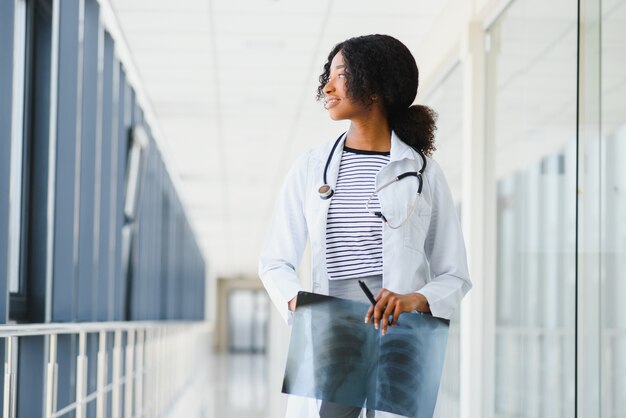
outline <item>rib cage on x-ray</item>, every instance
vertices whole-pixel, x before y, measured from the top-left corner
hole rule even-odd
[[[403,314],[395,327],[389,327],[386,335],[382,336],[371,324],[364,324],[363,319],[369,307],[367,303],[353,301],[304,292],[298,295],[298,306],[295,313],[283,388],[283,392],[341,404],[383,411],[414,418],[431,418],[435,406],[448,336],[448,321],[417,313]]]

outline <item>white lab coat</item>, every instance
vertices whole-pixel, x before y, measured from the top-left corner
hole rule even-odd
[[[422,193],[410,218],[397,230],[383,223],[383,287],[400,294],[418,291],[427,298],[433,316],[450,318],[464,296],[471,287],[462,232],[447,183],[440,166],[428,157],[423,177],[424,181]],[[325,255],[326,223],[330,200],[321,200],[318,191],[323,182],[323,171],[334,140],[317,149],[310,151],[298,159],[287,176],[275,207],[268,233],[260,255],[259,275],[272,301],[284,319],[290,324],[292,314],[288,309],[288,302],[303,288],[296,272],[308,239],[311,245],[312,271],[312,292],[328,294],[328,278]],[[381,210],[391,225],[396,226],[406,218],[415,199],[418,183],[415,177],[408,177],[385,188],[378,193]],[[378,174],[376,180],[377,188],[405,171],[419,171],[423,159],[392,131],[390,161]],[[298,397],[289,396],[286,418],[317,418],[317,402]],[[345,134],[331,161],[327,175],[328,184],[335,189]],[[376,417],[393,417],[393,414],[377,412]]]

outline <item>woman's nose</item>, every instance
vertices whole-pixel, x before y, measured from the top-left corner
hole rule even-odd
[[[332,87],[332,79],[329,79],[327,83],[325,85],[323,89],[323,91],[326,95],[327,94],[331,93],[334,89],[334,87]]]

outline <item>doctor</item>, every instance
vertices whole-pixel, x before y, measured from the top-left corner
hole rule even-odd
[[[471,288],[462,233],[448,186],[441,169],[430,156],[434,149],[435,113],[426,106],[412,105],[417,93],[418,69],[411,52],[399,41],[387,35],[370,35],[349,39],[335,46],[330,53],[319,80],[318,95],[333,120],[351,120],[348,131],[329,143],[300,157],[288,174],[278,199],[259,263],[259,274],[273,302],[288,324],[302,286],[296,272],[308,239],[311,244],[313,292],[366,301],[356,281],[364,280],[373,292],[377,302],[363,318],[383,333],[414,311],[427,312],[437,317],[450,318],[464,296]],[[357,418],[362,409],[290,397],[286,417]],[[367,411],[367,417],[391,417],[395,415],[378,411]]]

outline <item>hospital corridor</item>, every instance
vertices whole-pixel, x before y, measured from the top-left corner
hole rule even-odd
[[[626,418],[626,127],[626,0],[0,0],[0,296],[0,418],[335,418],[349,410],[352,417],[471,418]]]

